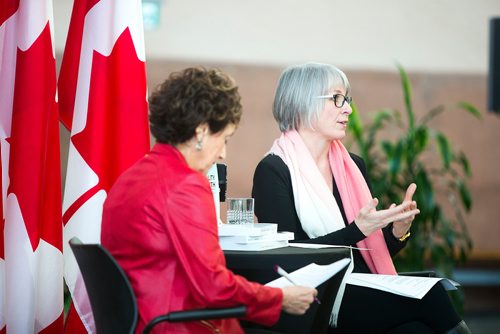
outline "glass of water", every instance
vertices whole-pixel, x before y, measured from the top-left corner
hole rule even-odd
[[[227,198],[227,224],[250,224],[254,223],[254,198]]]

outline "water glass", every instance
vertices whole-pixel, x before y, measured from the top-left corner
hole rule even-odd
[[[250,224],[254,223],[254,198],[227,198],[227,220],[228,224]]]

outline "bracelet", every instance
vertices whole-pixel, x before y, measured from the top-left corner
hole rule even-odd
[[[403,242],[410,237],[411,233],[408,231],[407,233],[400,238],[399,239],[400,242]]]

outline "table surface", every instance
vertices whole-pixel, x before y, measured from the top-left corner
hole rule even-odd
[[[272,270],[276,264],[288,271],[292,271],[300,268],[313,262],[320,265],[329,264],[333,262],[350,256],[350,250],[347,248],[329,248],[313,249],[290,246],[262,251],[224,251],[228,267],[236,270],[243,269],[247,270],[262,269],[268,268]]]

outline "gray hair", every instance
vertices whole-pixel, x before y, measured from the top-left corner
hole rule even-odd
[[[327,64],[309,62],[301,65],[290,66],[284,70],[278,82],[273,105],[273,114],[282,132],[294,129],[297,130],[301,126],[312,128],[313,121],[317,119],[324,107],[326,99],[320,99],[315,97],[327,94],[329,89],[333,87],[339,87],[345,89],[347,95],[349,94],[350,86],[346,75],[339,69],[334,66]]]

